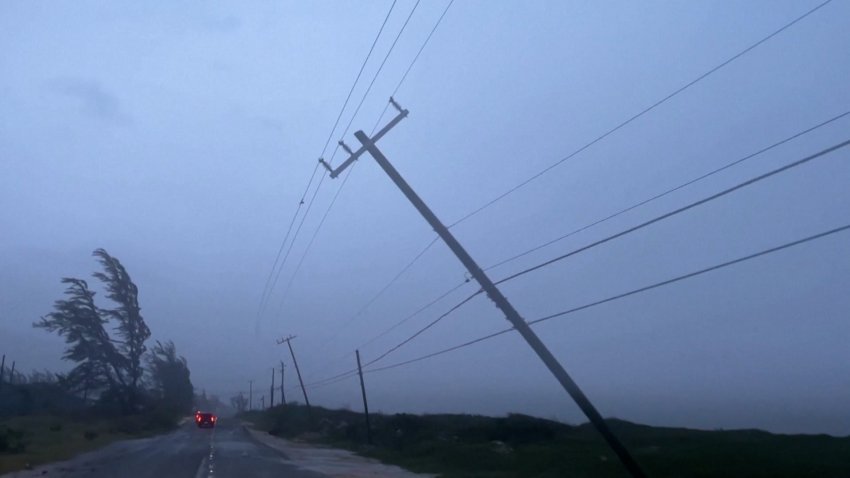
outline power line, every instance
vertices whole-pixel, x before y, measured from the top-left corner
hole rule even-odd
[[[372,79],[344,130],[343,137],[347,134],[351,126],[382,70],[402,34],[405,30],[411,18],[419,5],[421,0],[417,0],[397,34]],[[339,148],[335,149],[330,161],[331,163],[335,155]]]
[[[281,244],[271,271],[264,287],[257,319],[259,322],[259,317],[263,310],[270,294],[278,280],[284,264],[303,224],[304,220],[309,212],[313,201],[324,178],[324,174],[320,180],[319,185],[313,195],[303,218],[292,240],[292,242],[276,275],[275,270],[282,251],[295,221],[299,210],[304,203],[304,199],[316,173],[321,163],[317,163],[307,187],[301,199],[291,222],[284,240]],[[349,101],[371,55],[398,0],[393,1],[366,56],[363,61],[359,70],[343,104],[333,125],[319,157],[323,157]],[[272,282],[272,276],[275,275],[273,283]]]
[[[264,308],[267,300],[267,297],[270,292],[270,287],[269,287],[286,243],[288,239],[299,212],[301,208],[304,204],[304,200],[314,179],[320,165],[320,163],[317,163],[311,175],[306,188],[300,199],[289,225],[286,233],[280,245],[271,269],[264,285],[257,314],[258,319]]]
[[[430,243],[409,262],[359,310],[339,328],[344,328],[376,301],[408,270],[435,244],[439,237],[435,237]],[[436,31],[454,1],[450,0],[407,68],[394,89],[391,96],[396,94],[404,82],[416,62]],[[381,70],[406,26],[419,4],[417,1],[396,37],[360,102],[345,131],[347,132]],[[377,336],[371,339],[364,346],[370,344],[420,313],[464,284],[461,283],[407,317]],[[390,103],[388,101],[373,130],[377,128],[385,113]],[[353,355],[353,352],[341,357],[337,360]],[[336,338],[335,334],[326,344],[331,342]]]
[[[417,53],[405,71],[405,72],[393,90],[390,96],[395,96],[406,79],[412,68],[419,58],[422,52],[430,41],[433,35],[441,23],[447,12],[454,2],[454,0],[450,0],[435,24],[420,47]],[[390,104],[388,101],[384,109],[378,119],[370,134],[372,136],[383,118]]]
[[[601,300],[588,304],[563,311],[533,320],[529,324],[535,324],[583,310],[599,305],[644,292],[694,277],[710,272],[786,249],[801,244],[818,239],[850,229],[850,225],[845,225],[818,234],[794,241],[739,258],[660,282]]]
[[[300,270],[303,263],[318,234],[343,188],[353,170],[353,166],[346,173],[346,175],[333,197],[329,205],[321,219],[298,262],[283,293],[280,304],[279,311],[282,309],[295,278]]]
[[[486,267],[486,271],[503,265],[579,233],[661,198],[679,190],[716,174],[737,165],[802,136],[850,115],[849,110],[811,127],[761,149],[744,157],[724,165],[711,171],[658,194],[627,207],[603,218],[576,229],[568,233]]]
[[[360,345],[355,349],[363,349],[391,332],[402,325],[420,314],[466,284],[469,281],[464,281],[451,288],[395,323],[391,326]],[[329,361],[326,365],[332,364],[354,355],[353,351]],[[325,346],[333,341],[335,337],[325,343]]]
[[[351,125],[356,117],[394,48],[418,6],[421,0],[417,0],[399,31],[365,91],[352,116],[345,128],[342,136],[346,135]],[[325,221],[336,200],[346,183],[350,173],[350,169],[326,210],[312,237],[302,255],[295,270],[292,275],[284,293],[281,303],[282,307],[289,289],[296,276],[314,241]],[[392,10],[395,5],[395,0],[386,17],[367,57],[363,64],[355,82],[343,107],[343,112],[351,96],[351,92],[359,79],[368,60]],[[338,150],[339,150],[339,145],[334,151],[328,163],[332,164]],[[331,136],[339,121],[339,116],[331,132]],[[331,137],[330,135],[325,145],[326,149]]]
[[[391,348],[376,358],[366,363],[366,366],[376,363],[408,343],[438,323],[443,319],[464,305],[482,292],[481,289],[466,298],[435,319],[424,327],[423,327],[406,339]]]
[[[375,302],[394,284],[434,245],[437,241],[439,237],[435,237],[410,261],[387,283],[369,300],[354,314],[345,321],[335,330],[335,334],[324,344],[325,346],[333,342],[339,334],[341,330],[349,325],[360,316]],[[354,353],[352,352],[339,359],[350,356]]]
[[[643,223],[580,248],[534,266],[495,282],[498,285],[557,262],[566,258],[630,233],[700,205],[716,199],[779,173],[801,165],[844,147],[850,144],[850,139],[834,146],[827,148],[816,153],[738,184],[713,195],[652,219]],[[374,360],[366,364],[367,366],[373,364],[409,342],[435,325],[481,292],[480,288],[479,290],[466,298],[420,330],[415,333]]]
[[[396,4],[397,0],[393,0],[393,1],[386,15],[365,59],[362,63],[357,75],[349,91],[345,101],[341,109],[329,134],[320,156],[323,157],[337,127],[346,107],[361,76],[369,59],[371,56],[388,20]]]
[[[536,319],[529,322],[531,326],[554,318],[563,316],[623,298],[658,288],[724,268],[809,242],[841,232],[850,230],[850,224],[842,226],[752,254],[686,274],[613,296],[588,304],[563,311]],[[381,367],[366,370],[366,372],[378,372],[399,367],[447,353],[478,343],[488,340],[512,331],[514,328],[507,328],[497,332],[444,349],[405,361]]]
[[[820,9],[833,0],[827,0],[763,38],[744,49],[666,96],[597,137],[588,143],[523,181],[474,210],[468,213],[447,227],[451,228],[468,219],[530,183],[566,161],[570,159],[604,139],[649,112],[736,60]]]
[[[286,262],[292,250],[296,240],[312,207],[315,202],[315,199],[327,173],[323,173],[307,205],[307,209],[301,219],[298,226],[280,265],[269,290],[269,296],[276,285],[280,277]]]
[[[433,299],[412,313],[406,316],[402,319],[380,333],[367,341],[357,348],[362,349],[378,340],[397,328],[415,317],[429,308],[461,287],[465,285],[468,281],[464,281],[449,289],[437,297]]]
[[[720,192],[661,215],[635,226],[559,256],[513,274],[496,282],[496,284],[501,284],[557,262],[592,248],[628,234],[676,215],[729,194],[733,192],[783,172],[802,165],[840,149],[850,145],[850,139],[845,141],[763,174],[737,184]]]
[[[343,328],[361,314],[377,300],[401,277],[438,241],[439,237],[434,237],[431,242],[410,261],[358,311],[339,328]],[[403,84],[409,73],[434,34],[454,1],[450,0],[407,68],[392,92],[391,96],[395,95]],[[430,302],[412,314],[406,317],[396,324],[364,344],[361,348],[384,336],[392,330],[414,317],[464,284],[461,283]],[[373,134],[382,119],[390,103],[388,101],[373,130]],[[419,3],[418,0],[404,24],[406,25]],[[392,45],[393,47],[404,29],[404,25]],[[384,59],[384,63],[392,50],[392,46]],[[341,359],[354,354],[351,352]],[[351,121],[346,129],[350,129]],[[334,337],[327,343],[333,342]],[[363,98],[365,101],[366,94]]]

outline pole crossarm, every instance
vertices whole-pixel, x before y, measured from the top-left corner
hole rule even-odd
[[[349,157],[341,164],[336,168],[334,168],[322,158],[319,159],[320,164],[322,164],[329,173],[331,178],[337,177],[364,153],[369,149],[365,146],[361,146],[357,151],[352,151],[343,141],[339,141],[340,146],[349,153]],[[381,138],[410,113],[408,110],[404,109],[391,97],[389,101],[398,112],[396,116],[372,137],[372,141],[376,142]]]

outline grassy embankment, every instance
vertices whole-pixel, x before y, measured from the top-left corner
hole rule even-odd
[[[520,415],[499,418],[467,415],[372,415],[373,445],[366,445],[363,414],[345,410],[329,410],[314,406],[310,420],[304,407],[291,405],[262,412],[252,412],[242,415],[259,429],[284,438],[308,441],[343,448],[415,471],[435,473],[447,478],[464,477],[496,478],[517,477],[621,477],[625,475],[615,457],[590,425],[576,426]],[[610,425],[651,477],[850,477],[850,437],[839,438],[822,435],[778,435],[756,430],[710,431],[645,426],[612,419]]]
[[[0,474],[23,469],[41,464],[68,459],[80,453],[96,449],[117,440],[150,436],[171,429],[174,425],[169,421],[163,421],[161,417],[141,415],[132,417],[110,419],[96,418],[45,416],[25,416],[0,419]]]

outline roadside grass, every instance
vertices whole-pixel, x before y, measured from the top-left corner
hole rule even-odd
[[[356,412],[313,407],[310,418],[304,406],[288,405],[261,412],[248,412],[241,417],[273,435],[343,448],[418,472],[436,473],[445,478],[569,477],[622,477],[627,476],[612,453],[592,427],[586,424],[577,426],[516,414],[505,417],[488,417],[469,415],[388,415],[372,414],[373,445],[366,444],[364,416]],[[609,425],[630,450],[650,477],[746,477],[757,478],[778,477],[850,477],[850,437],[838,438],[825,435],[780,435],[754,430],[709,431],[645,426],[618,420],[609,420]]]
[[[112,419],[39,415],[41,416],[23,416],[0,419],[0,441],[5,442],[5,450],[0,447],[0,474],[24,469],[28,467],[68,459],[78,454],[97,449],[117,440],[150,436],[170,429],[174,425],[169,425],[155,417],[145,415]]]

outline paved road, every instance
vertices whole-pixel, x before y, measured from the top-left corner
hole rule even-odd
[[[288,462],[285,454],[257,442],[235,420],[221,419],[215,429],[199,429],[192,422],[169,434],[150,438],[118,442],[96,451],[81,455],[72,460],[16,475],[21,477],[38,476],[72,478],[90,477],[97,478],[227,478],[231,477],[290,478],[322,478],[326,475],[299,469]]]

